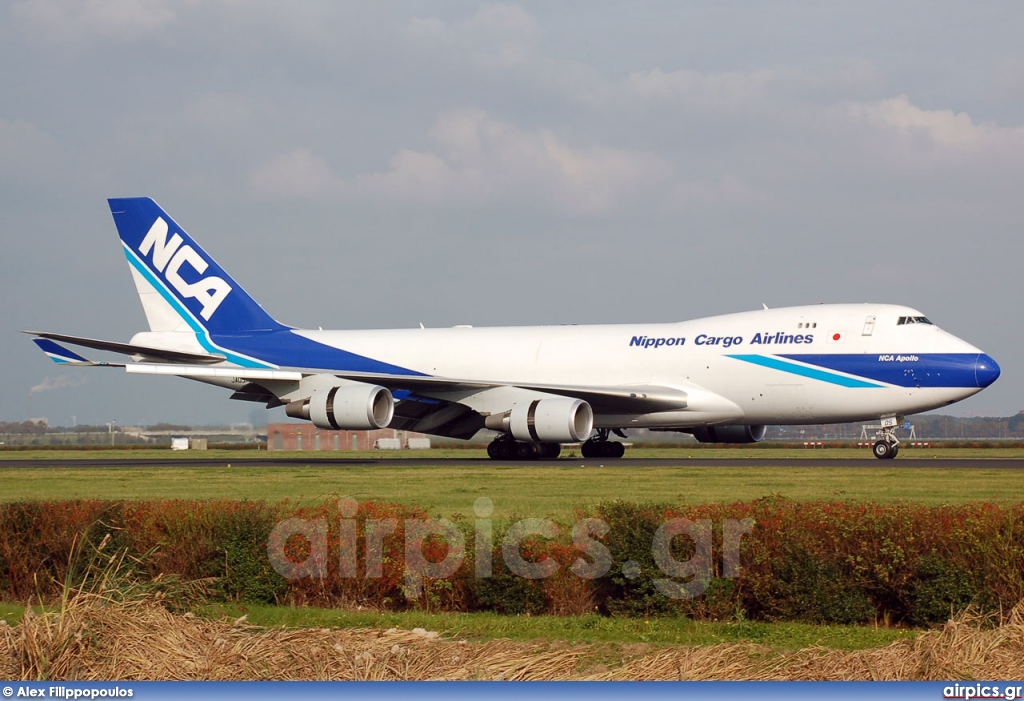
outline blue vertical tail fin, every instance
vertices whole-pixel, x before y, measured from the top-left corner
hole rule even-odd
[[[109,205],[151,329],[155,332],[179,331],[223,335],[230,335],[279,330],[287,328],[276,321],[220,266],[151,198],[110,198]]]

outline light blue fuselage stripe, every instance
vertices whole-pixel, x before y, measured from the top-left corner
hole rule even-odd
[[[188,310],[174,297],[159,278],[157,278],[129,247],[122,242],[128,261],[161,295],[190,327],[195,331],[198,342],[211,354],[224,354],[229,361],[243,367],[254,368],[269,368],[274,366],[266,363],[236,355],[227,350],[213,344],[207,332]]]
[[[832,373],[767,356],[757,355],[727,355],[729,357],[757,365],[849,388],[881,388],[883,385]]]

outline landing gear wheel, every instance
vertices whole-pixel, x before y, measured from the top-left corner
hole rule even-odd
[[[545,442],[539,444],[539,458],[547,460],[558,458],[561,450],[561,444],[554,442]]]
[[[881,459],[893,459],[898,455],[899,449],[899,440],[896,435],[897,426],[903,419],[903,417],[887,416],[889,417],[882,417],[882,423],[881,430],[875,435],[879,439],[872,445],[872,451],[876,458]]]
[[[875,457],[879,459],[894,459],[898,453],[898,445],[889,442],[883,439],[875,442],[872,449]]]
[[[508,439],[498,439],[493,441],[488,445],[487,450],[488,455],[491,459],[500,460],[509,460],[518,458],[518,446],[516,442]]]
[[[488,457],[495,460],[524,460],[553,459],[557,458],[561,450],[561,445],[556,442],[543,442],[517,441],[508,437],[503,437],[494,440],[487,447]]]
[[[519,442],[517,445],[517,458],[521,460],[534,460],[540,457],[539,445],[537,443],[529,442]]]
[[[597,439],[591,439],[582,444],[581,449],[581,455],[585,458],[610,458],[615,459],[623,457],[625,450],[624,445],[620,442]]]

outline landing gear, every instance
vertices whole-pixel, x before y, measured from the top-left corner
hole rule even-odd
[[[495,440],[490,443],[487,448],[488,457],[497,460],[507,460],[518,459],[518,446],[516,441],[503,437]]]
[[[554,442],[544,442],[538,444],[540,452],[539,458],[545,460],[558,458],[561,450],[561,444]]]
[[[887,417],[882,419],[881,429],[878,434],[879,439],[873,444],[872,449],[874,456],[879,459],[893,459],[899,454],[899,441],[895,434],[899,419],[892,417]]]
[[[873,444],[873,453],[877,459],[893,459],[898,455],[899,449],[898,444],[894,443],[890,443],[883,439],[881,439]]]
[[[608,440],[610,431],[607,429],[598,429],[598,435],[583,443],[581,447],[581,455],[585,458],[608,458],[615,459],[623,457],[625,450],[625,446],[620,442]],[[620,431],[616,431],[617,435],[624,436]]]
[[[491,459],[500,460],[523,460],[554,459],[558,457],[561,447],[559,443],[551,442],[539,442],[517,441],[508,436],[501,436],[490,443],[487,448],[488,455]]]

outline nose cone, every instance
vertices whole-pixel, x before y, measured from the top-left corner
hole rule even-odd
[[[1000,375],[1001,371],[999,366],[993,358],[986,354],[979,354],[975,363],[975,374],[978,388],[986,388],[996,381]]]

